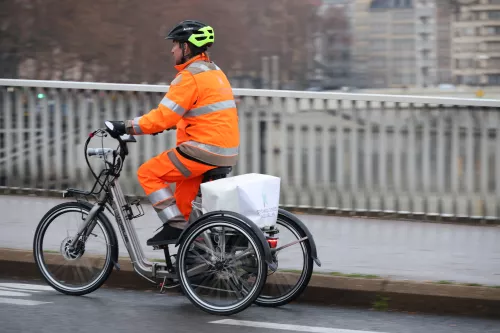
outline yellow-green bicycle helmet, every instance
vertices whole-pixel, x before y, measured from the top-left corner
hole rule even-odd
[[[201,48],[206,47],[210,47],[214,42],[214,29],[210,26],[198,21],[194,20],[185,20],[176,25],[168,34],[165,39],[171,39],[175,41],[182,42],[190,42],[195,46]]]

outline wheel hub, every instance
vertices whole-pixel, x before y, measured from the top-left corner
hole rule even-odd
[[[75,260],[79,258],[83,255],[85,251],[84,245],[79,239],[72,250],[71,248],[70,250],[70,245],[72,241],[72,237],[66,237],[62,242],[60,250],[61,253],[66,260]]]

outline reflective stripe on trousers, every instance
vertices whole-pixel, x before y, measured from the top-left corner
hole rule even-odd
[[[148,198],[152,204],[160,219],[164,223],[176,217],[183,216],[176,204],[175,198],[169,186],[167,186],[148,195]]]

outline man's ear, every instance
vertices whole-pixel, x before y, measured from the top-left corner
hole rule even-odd
[[[186,55],[190,55],[191,51],[189,47],[188,43],[183,43],[184,53]]]

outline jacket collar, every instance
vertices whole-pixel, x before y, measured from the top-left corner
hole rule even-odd
[[[179,71],[179,72],[183,70],[188,66],[193,63],[197,61],[205,61],[209,62],[210,61],[208,56],[204,53],[201,54],[196,56],[190,59],[186,62],[182,64],[173,66]]]

